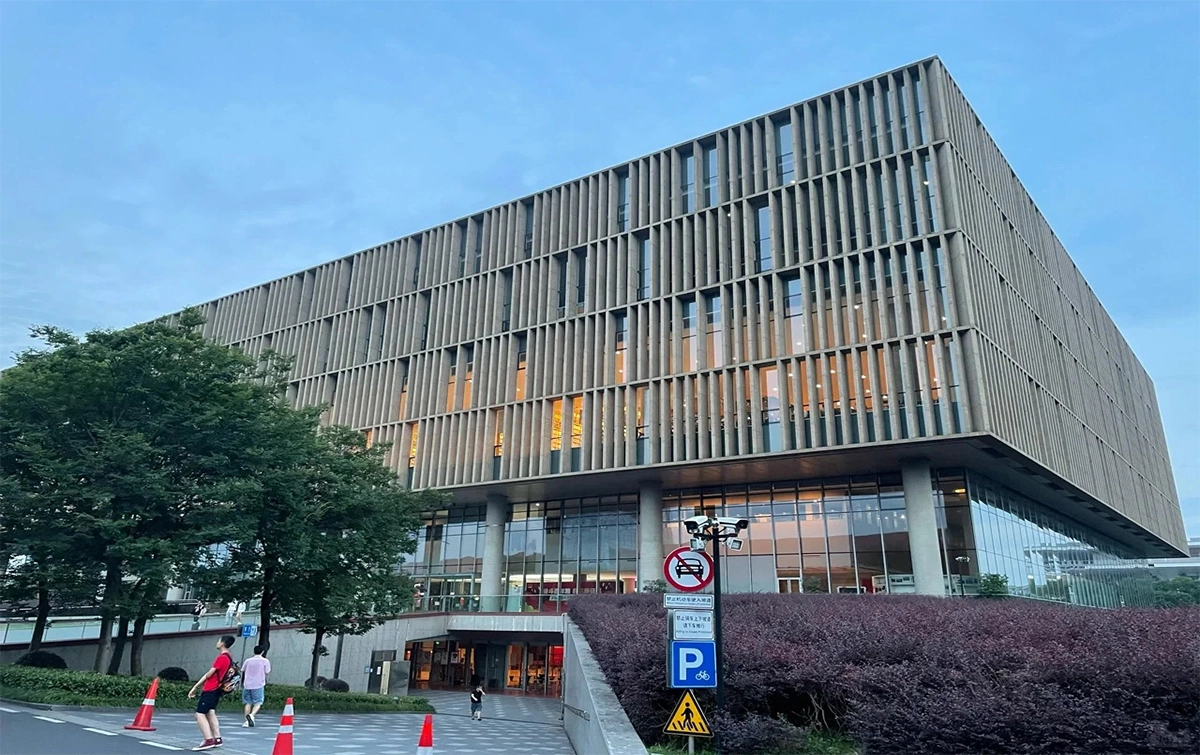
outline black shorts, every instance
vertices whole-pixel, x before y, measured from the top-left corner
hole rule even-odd
[[[220,690],[203,691],[199,697],[196,709],[196,713],[201,714],[205,714],[213,710],[217,707],[222,695]]]

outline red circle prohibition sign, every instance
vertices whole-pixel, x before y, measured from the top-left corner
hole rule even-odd
[[[663,573],[666,580],[673,588],[685,592],[692,592],[700,590],[709,585],[713,577],[713,563],[709,554],[703,551],[697,552],[685,547],[680,547],[671,552],[664,561]]]

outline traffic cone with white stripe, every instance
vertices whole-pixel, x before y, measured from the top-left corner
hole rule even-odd
[[[293,755],[293,721],[294,717],[293,698],[287,698],[278,732],[271,755]]]
[[[433,728],[432,715],[427,714],[425,718],[418,745],[417,755],[433,755]]]
[[[138,711],[133,722],[123,728],[128,730],[147,731],[155,731],[157,728],[151,725],[152,717],[155,705],[155,701],[160,679],[154,678]]]

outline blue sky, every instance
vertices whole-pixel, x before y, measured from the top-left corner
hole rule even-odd
[[[0,10],[0,365],[26,344],[29,324],[50,322],[76,330],[123,326],[230,292],[529,193],[933,54],[940,55],[1156,382],[1189,533],[1200,536],[1200,346],[1200,6],[1195,3],[631,3],[97,3],[3,2]]]

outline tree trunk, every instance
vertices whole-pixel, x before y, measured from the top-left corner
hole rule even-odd
[[[135,620],[133,628],[133,633],[130,645],[130,676],[142,676],[142,653],[144,642],[145,631],[148,619],[144,617],[140,617]]]
[[[114,644],[111,656],[106,673],[108,675],[118,675],[126,643],[129,626],[129,618],[123,614],[119,619],[118,626],[117,637]]]
[[[104,673],[107,669],[113,646],[112,639],[113,620],[115,611],[114,607],[118,600],[120,588],[122,584],[121,573],[117,565],[111,563],[107,565],[104,591],[102,597],[100,613],[100,628],[93,669],[97,673]]]
[[[319,663],[321,656],[322,642],[325,632],[324,628],[317,628],[315,634],[314,647],[313,645],[309,682],[308,687],[316,689],[316,681],[319,671]]]
[[[273,583],[275,572],[274,567],[266,567],[264,571],[260,610],[260,624],[258,644],[262,645],[264,649],[264,654],[269,650],[270,646],[271,615],[272,605],[275,595],[273,588]]]
[[[38,591],[38,602],[36,618],[30,643],[28,649],[31,652],[39,649],[43,641],[51,608],[48,589],[40,588]]]

